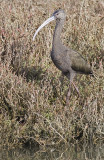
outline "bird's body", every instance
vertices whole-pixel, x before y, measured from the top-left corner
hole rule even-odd
[[[70,84],[68,93],[67,98],[67,103],[69,98],[70,95],[71,83],[73,84],[77,91],[79,91],[78,90],[74,84],[73,81],[74,76],[75,78],[76,73],[87,74],[92,74],[92,71],[90,65],[88,65],[85,59],[77,52],[69,48],[68,48],[62,44],[60,37],[64,23],[65,18],[65,14],[63,10],[59,10],[54,12],[52,17],[45,21],[39,28],[34,36],[34,39],[40,29],[48,23],[53,20],[56,20],[56,25],[53,37],[52,49],[51,53],[51,57],[53,62],[58,69],[61,70],[64,75],[70,80]]]
[[[63,48],[65,49],[61,49],[57,51],[59,52],[55,51],[54,53],[52,50],[51,54],[51,57],[53,62],[59,70],[60,70],[64,73],[68,73],[69,71],[70,75],[72,71],[73,72],[83,74],[92,74],[92,69],[91,71],[90,65],[88,65],[85,59],[77,52],[73,51],[74,50]]]

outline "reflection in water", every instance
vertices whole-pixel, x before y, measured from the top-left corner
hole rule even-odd
[[[8,150],[2,150],[4,151],[0,152],[0,160],[104,160],[104,144],[88,145],[87,144],[82,146],[82,145],[77,144],[75,145],[70,144],[72,145],[67,146],[63,145],[59,148],[57,149],[48,147],[44,149],[40,149],[35,147],[34,149],[34,147],[27,149],[22,148],[22,149],[15,150],[11,150],[7,151]]]

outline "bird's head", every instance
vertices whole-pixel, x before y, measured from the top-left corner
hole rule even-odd
[[[65,14],[63,10],[62,9],[58,9],[60,10],[57,10],[53,13],[51,17],[46,20],[36,31],[33,37],[33,41],[34,40],[38,32],[47,24],[54,20],[57,20],[55,21],[60,20],[64,20],[65,18]]]
[[[59,19],[60,20],[65,19],[65,14],[64,10],[60,9],[58,10],[57,10],[53,13],[52,17],[53,15],[56,20]]]

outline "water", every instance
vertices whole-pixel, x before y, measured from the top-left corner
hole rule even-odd
[[[72,145],[66,146],[62,145],[61,147],[57,148],[48,147],[39,149],[39,148],[34,147],[30,149],[31,148],[23,149],[25,148],[20,149],[8,150],[2,150],[0,153],[0,160],[104,160],[104,144],[100,144],[92,145],[84,144],[83,146],[78,144],[74,145],[70,144]]]

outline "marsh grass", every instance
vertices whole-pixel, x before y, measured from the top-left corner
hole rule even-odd
[[[0,66],[0,142],[2,146],[14,147],[31,143],[34,144],[45,145],[60,144],[61,142],[92,141],[95,143],[99,140],[104,140],[104,2],[101,0],[97,1],[97,0],[86,1],[79,0],[75,1],[67,0],[68,1],[63,0],[60,2],[52,0],[41,0],[37,1],[33,0],[25,1],[26,0],[20,1],[16,0],[9,1],[5,0],[1,2],[0,11]],[[65,77],[63,85],[61,84],[60,79],[61,73],[53,64],[50,57],[50,53],[52,46],[52,37],[55,24],[54,22],[44,28],[37,36],[35,42],[32,41],[33,34],[42,22],[48,18],[55,10],[61,8],[65,10],[67,16],[62,35],[62,40],[65,45],[74,49],[82,54],[92,66],[95,77],[85,76],[78,75],[75,81],[78,86],[81,95],[79,98],[77,94],[73,89],[70,99],[69,107],[65,107],[65,99],[68,87],[68,81]]]

